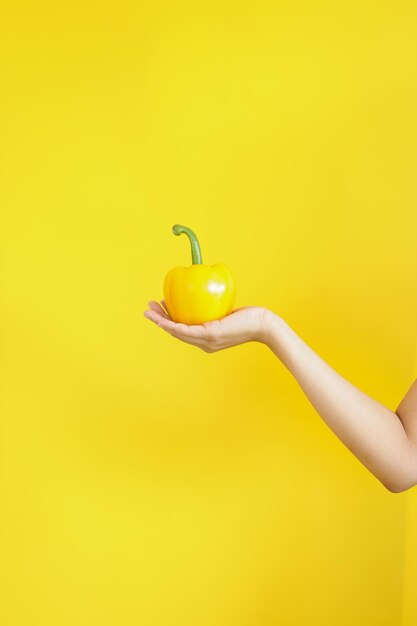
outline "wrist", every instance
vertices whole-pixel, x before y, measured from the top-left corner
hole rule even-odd
[[[299,361],[304,355],[305,344],[292,328],[282,318],[271,311],[265,315],[265,327],[264,342],[270,349],[293,374],[293,369]]]
[[[284,320],[279,316],[269,309],[265,308],[263,312],[261,323],[260,336],[259,341],[272,349],[272,345],[276,342],[280,334],[280,330],[285,324]]]

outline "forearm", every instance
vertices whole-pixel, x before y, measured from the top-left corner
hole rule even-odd
[[[330,428],[346,446],[381,482],[389,491],[401,491],[407,487],[411,477],[417,472],[417,455],[415,447],[409,439],[401,421],[396,413],[358,389],[334,370],[299,337],[282,318],[270,312],[266,325],[265,343],[276,355],[295,378],[312,405]]]

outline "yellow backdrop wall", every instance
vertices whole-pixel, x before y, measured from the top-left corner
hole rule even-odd
[[[416,595],[417,571],[417,489],[415,487],[407,493],[406,516],[406,533],[405,554],[404,577],[403,606],[403,617],[402,626],[416,626],[417,622],[417,608]],[[416,349],[415,377],[417,380],[417,351]]]
[[[305,626],[396,626],[406,615],[405,577],[407,493],[391,494],[369,473],[323,423],[288,372],[265,346],[253,343],[210,355],[175,339],[142,317],[149,300],[162,298],[163,277],[172,266],[191,263],[188,243],[170,233],[173,223],[186,224],[199,235],[205,263],[224,262],[236,273],[238,306],[260,304],[275,310],[326,360],[353,383],[394,410],[412,381],[417,335],[416,185],[416,3],[407,1],[291,2],[100,2],[93,0],[59,3],[18,1],[3,7],[0,25],[1,101],[1,352],[2,625],[7,626],[163,626]]]

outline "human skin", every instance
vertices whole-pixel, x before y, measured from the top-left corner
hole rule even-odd
[[[417,380],[411,385],[395,412],[360,390],[339,374],[327,363],[279,316],[267,308],[256,306],[241,307],[221,319],[198,325],[189,325],[173,322],[167,312],[165,300],[150,301],[144,315],[171,335],[206,352],[211,353],[251,341],[262,343],[272,351],[295,378],[306,396],[317,412],[332,431],[359,460],[390,492],[399,493],[417,485]]]

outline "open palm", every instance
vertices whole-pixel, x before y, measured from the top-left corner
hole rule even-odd
[[[159,302],[153,301],[148,302],[149,309],[144,312],[144,316],[152,321],[171,335],[183,341],[196,346],[207,352],[214,352],[250,341],[264,342],[265,334],[265,319],[267,311],[264,307],[252,306],[237,308],[230,314],[220,319],[204,323],[200,325],[190,325],[174,322],[167,312],[165,300]]]

